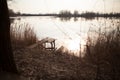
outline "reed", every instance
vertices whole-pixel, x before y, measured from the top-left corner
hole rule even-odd
[[[120,58],[120,22],[118,26],[115,26],[117,27],[113,29],[113,28],[108,31],[101,31],[101,29],[99,29],[98,33],[97,31],[97,36],[96,40],[93,40],[93,39],[89,37],[88,40],[87,44],[86,55],[85,57],[87,61],[88,62],[94,65],[96,65],[96,69],[95,70],[96,74],[96,78],[95,79],[97,80],[101,78],[102,79],[117,80],[119,80],[120,78],[118,75],[120,75],[120,62],[119,64]]]
[[[16,23],[13,25],[11,25],[11,27],[10,31],[11,37],[12,46],[15,47],[24,47],[32,44],[36,42],[37,38],[36,34],[35,34],[34,30],[30,25],[25,23],[21,24]]]

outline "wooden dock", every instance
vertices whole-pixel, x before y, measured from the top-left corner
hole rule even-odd
[[[47,37],[39,41],[34,44],[27,47],[28,48],[32,49],[33,48],[39,48],[47,50],[55,50],[55,40],[56,39]],[[48,45],[49,45],[49,46],[48,47]]]

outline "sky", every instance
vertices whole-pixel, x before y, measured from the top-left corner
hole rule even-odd
[[[15,12],[28,13],[58,13],[62,10],[68,10],[72,12],[74,12],[76,10],[80,12],[78,13],[80,13],[88,11],[98,12],[102,13],[106,12],[104,13],[116,12],[120,12],[120,0],[12,0],[14,1],[9,1],[8,4],[9,8],[13,9]]]

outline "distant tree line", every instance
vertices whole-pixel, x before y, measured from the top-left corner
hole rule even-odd
[[[87,18],[92,17],[120,17],[120,13],[102,13],[88,12],[80,13],[77,11],[75,10],[72,14],[71,12],[66,10],[63,10],[59,12],[58,17],[87,17],[85,18],[89,17]]]
[[[101,17],[107,17],[105,18],[110,17],[120,17],[120,13],[100,13],[96,12],[98,13],[94,12],[87,12],[79,13],[76,9],[72,14],[70,11],[66,10],[61,10],[58,14],[56,13],[51,13],[47,14],[49,13],[44,14],[38,13],[39,14],[34,14],[28,13],[30,14],[26,13],[15,12],[11,9],[9,9],[9,15],[12,16],[50,16],[63,17],[83,17],[88,18]]]
[[[9,15],[13,17],[14,16],[18,16],[22,14],[19,12],[15,12],[11,9],[9,9]]]

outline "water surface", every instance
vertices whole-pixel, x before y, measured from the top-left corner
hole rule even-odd
[[[40,40],[47,37],[54,38],[56,39],[56,48],[58,48],[62,46],[63,46],[71,51],[75,52],[79,52],[80,48],[80,44],[82,48],[83,47],[87,44],[86,43],[88,35],[92,36],[96,34],[96,31],[98,31],[100,27],[102,31],[107,30],[113,29],[114,28],[119,25],[118,24],[116,24],[120,22],[119,19],[111,18],[113,19],[107,18],[98,18],[92,19],[78,18],[64,19],[60,18],[48,17],[41,17],[35,16],[37,17],[28,16],[30,17],[14,17],[14,21],[12,22],[11,26],[16,26],[16,27],[18,26],[14,24],[29,24],[30,26],[30,27],[34,28],[34,30],[39,40]]]

